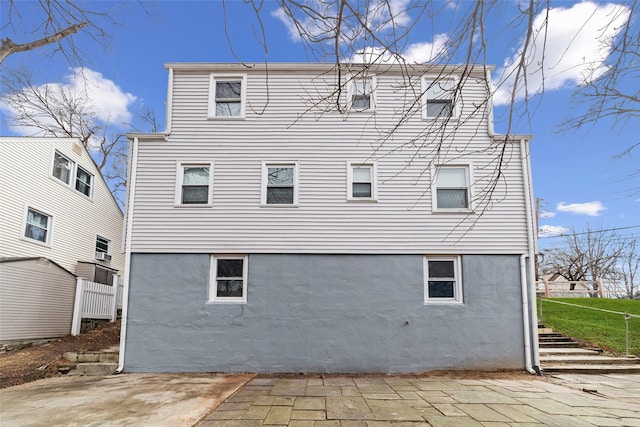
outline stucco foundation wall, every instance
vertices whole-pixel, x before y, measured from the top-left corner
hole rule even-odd
[[[424,305],[423,257],[418,255],[317,255],[263,254],[248,256],[248,300],[246,304],[207,304],[210,257],[204,254],[132,254],[128,319],[124,370],[130,372],[416,372],[440,369],[518,369],[524,367],[521,288],[518,255],[463,255],[462,261],[464,304]]]

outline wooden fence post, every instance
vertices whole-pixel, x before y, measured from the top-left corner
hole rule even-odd
[[[602,279],[597,279],[598,287],[600,295],[601,298],[605,298],[604,295],[604,290],[603,283]]]
[[[76,290],[73,315],[72,320],[71,335],[76,336],[80,334],[83,308],[84,294],[84,279],[80,277],[77,277]]]
[[[545,290],[545,298],[549,298],[550,293],[549,290],[549,285],[548,280],[547,278],[543,278]]]

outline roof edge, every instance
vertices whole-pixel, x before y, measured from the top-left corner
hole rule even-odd
[[[166,69],[171,69],[189,71],[254,71],[272,70],[275,71],[308,71],[329,72],[339,66],[335,63],[330,63],[320,62],[314,63],[292,62],[233,63],[203,62],[169,62],[164,64]],[[340,65],[346,72],[350,69],[361,69],[367,67],[373,71],[387,72],[413,70],[420,73],[439,71],[454,72],[463,69],[469,69],[473,72],[484,72],[487,70],[494,71],[495,65],[473,64],[469,65],[465,64],[421,64],[375,63],[371,64],[355,63],[341,63]]]

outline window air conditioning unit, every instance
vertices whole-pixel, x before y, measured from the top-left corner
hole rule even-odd
[[[112,256],[106,253],[102,252],[96,252],[95,256],[96,260],[109,261],[111,260]]]

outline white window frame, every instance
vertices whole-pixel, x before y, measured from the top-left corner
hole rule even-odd
[[[377,162],[365,162],[347,161],[347,200],[350,201],[375,202],[378,198],[378,187],[377,183],[378,179],[377,170]],[[354,181],[353,172],[354,168],[362,168],[368,166],[371,170],[371,197],[353,197],[353,187]]]
[[[23,213],[23,217],[22,226],[20,232],[20,239],[29,242],[37,244],[43,246],[47,247],[51,247],[52,236],[53,232],[53,216],[44,212],[43,210],[34,207],[31,204],[25,203]],[[25,235],[26,231],[27,222],[28,214],[29,210],[33,211],[48,218],[46,232],[47,230],[46,240],[43,242],[39,240],[30,238]]]
[[[214,162],[204,162],[196,160],[191,161],[180,161],[176,162],[176,182],[174,203],[174,207],[193,208],[206,208],[212,206],[214,175]],[[182,191],[184,176],[184,171],[185,167],[209,167],[208,188],[208,196],[206,204],[182,204]]]
[[[107,249],[106,254],[111,255],[112,253],[112,243],[111,239],[109,239],[103,236],[96,234],[95,245],[95,252],[100,252],[102,251],[98,251],[98,246],[97,248],[98,243],[98,239],[101,239],[107,241]]]
[[[209,292],[208,303],[225,304],[247,304],[248,273],[248,255],[230,254],[216,254],[210,256],[210,269]],[[243,286],[242,297],[217,297],[217,259],[239,259],[243,260]]]
[[[347,99],[347,107],[350,112],[370,112],[376,110],[377,77],[374,75],[367,75],[365,76],[351,75],[348,82]],[[353,98],[356,94],[356,82],[360,81],[369,81],[371,89],[369,96],[370,98],[370,103],[369,108],[365,109],[358,109],[354,108]]]
[[[424,75],[421,80],[421,92],[422,118],[425,120],[446,120],[457,119],[460,113],[459,108],[460,110],[459,94],[457,94],[457,88],[459,79],[457,77],[437,75]],[[427,97],[427,89],[434,84],[438,84],[438,82],[446,82],[450,84],[453,89],[451,96],[451,116],[435,117],[431,117],[427,115],[427,107],[429,101]]]
[[[95,177],[94,175],[80,165],[76,164],[74,176],[73,181],[73,189],[82,196],[91,199],[93,198],[94,191]],[[78,171],[81,170],[86,173],[90,177],[90,181],[88,185],[89,187],[89,195],[85,194],[76,188],[76,184],[78,180]]]
[[[443,165],[437,165],[431,168],[431,183],[432,205],[432,212],[436,213],[440,212],[445,213],[468,213],[473,212],[474,208],[473,200],[474,200],[472,183],[474,182],[473,177],[473,163],[469,162],[470,163],[447,164]],[[467,195],[467,208],[439,208],[437,200],[437,175],[439,170],[448,168],[464,168],[465,172]]]
[[[460,256],[424,256],[424,304],[463,304],[463,292],[462,275],[461,260]],[[454,298],[429,298],[429,261],[452,261],[454,264],[454,273],[455,277],[451,278],[454,282]],[[442,278],[443,282],[446,279]]]
[[[283,208],[298,207],[299,178],[299,162],[269,162],[263,161],[262,164],[261,189],[261,206],[264,207]],[[268,174],[268,168],[288,168],[291,167],[294,169],[293,174],[293,204],[267,204],[267,198]]]
[[[51,178],[62,185],[67,186],[65,187],[70,187],[75,184],[75,162],[69,158],[69,157],[58,150],[54,148],[51,161],[50,174]],[[55,161],[56,154],[66,159],[70,163],[69,176],[69,182],[65,182],[60,179],[54,175]]]
[[[209,95],[208,119],[223,120],[241,120],[245,118],[246,114],[246,95],[247,91],[246,87],[247,83],[247,74],[210,74]],[[216,85],[218,81],[222,82],[237,81],[241,81],[240,114],[237,116],[216,116]]]

